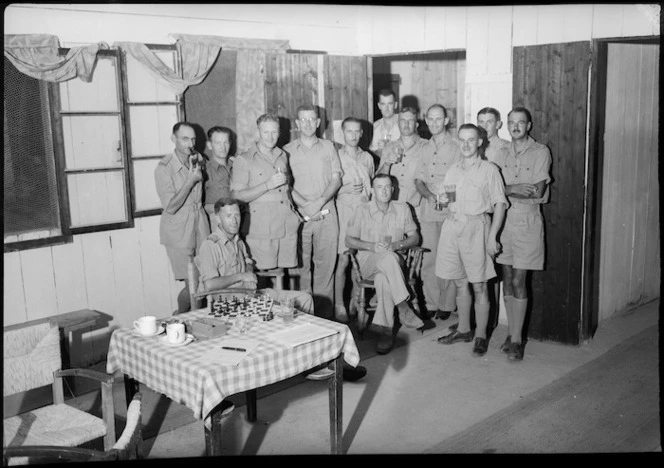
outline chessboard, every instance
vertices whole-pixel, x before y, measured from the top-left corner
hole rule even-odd
[[[264,321],[269,321],[274,319],[274,314],[272,311],[274,300],[265,295],[260,297],[250,297],[248,296],[240,297],[234,296],[226,296],[212,297],[209,306],[209,311],[208,315],[228,321],[240,315],[252,316],[256,315]]]

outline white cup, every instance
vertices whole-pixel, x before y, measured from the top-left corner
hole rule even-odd
[[[157,330],[157,322],[155,316],[143,316],[133,323],[135,328],[140,334],[145,335],[154,335]]]
[[[183,323],[172,323],[167,325],[167,339],[169,343],[174,344],[179,344],[184,342],[186,338],[185,331],[185,327]]]

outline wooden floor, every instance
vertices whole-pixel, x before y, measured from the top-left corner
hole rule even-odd
[[[655,326],[645,330],[598,358],[576,369],[563,378],[529,395],[519,402],[433,447],[430,453],[557,453],[644,452],[661,451],[660,428],[658,330]]]

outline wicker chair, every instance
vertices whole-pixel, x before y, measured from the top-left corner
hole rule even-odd
[[[39,320],[4,328],[4,369],[3,394],[5,399],[10,396],[49,385],[52,385],[53,403],[6,418],[3,424],[3,447],[34,446],[60,446],[75,447],[96,439],[103,438],[104,450],[110,450],[116,442],[113,394],[113,377],[105,373],[86,369],[62,369],[60,339],[59,329],[55,320]],[[62,379],[68,376],[82,377],[97,381],[101,386],[101,400],[102,418],[65,404]]]
[[[103,451],[73,447],[59,446],[31,446],[9,447],[3,448],[3,466],[18,464],[37,464],[83,461],[107,461],[139,459],[143,458],[142,447],[143,442],[141,426],[141,393],[136,393],[128,408],[125,428],[120,437],[110,450]]]
[[[351,263],[351,275],[353,286],[353,290],[349,308],[350,314],[357,314],[357,325],[361,335],[370,323],[372,316],[376,309],[376,304],[367,303],[367,290],[376,292],[373,280],[368,280],[362,277],[358,261],[356,257],[357,249],[349,249],[344,254],[350,255]],[[411,302],[418,315],[421,309],[418,299],[419,295],[418,291],[420,278],[420,271],[422,259],[422,253],[430,250],[420,247],[413,247],[397,252],[402,254],[404,258],[404,272],[410,289],[415,299]]]

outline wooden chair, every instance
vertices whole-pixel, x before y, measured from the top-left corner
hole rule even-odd
[[[36,463],[40,464],[66,462],[86,461],[107,461],[139,459],[143,458],[142,447],[143,440],[141,428],[141,393],[136,393],[128,408],[125,428],[120,437],[110,450],[102,451],[98,450],[63,446],[35,446],[3,447],[3,466],[18,464],[31,464]]]
[[[376,305],[372,305],[367,302],[367,290],[375,292],[374,281],[363,278],[360,269],[359,264],[356,257],[357,249],[350,249],[343,253],[350,256],[351,262],[351,275],[353,287],[349,309],[351,315],[355,313],[357,317],[358,330],[362,333],[367,327],[372,316],[376,309]],[[419,302],[419,291],[420,273],[422,258],[422,253],[429,250],[418,246],[398,251],[404,258],[404,274],[407,280],[411,294],[414,299],[412,302],[413,307],[418,314],[421,310]]]
[[[62,369],[60,338],[57,321],[53,319],[45,321],[30,322],[4,328],[4,365],[3,394],[5,398],[48,385],[52,386],[53,403],[5,418],[3,426],[3,445],[8,447],[41,445],[74,447],[103,437],[104,450],[110,450],[115,443],[115,427],[113,393],[113,376],[100,372],[87,369]],[[101,400],[102,418],[65,404],[62,378],[70,376],[81,377],[97,381],[101,386]]]

